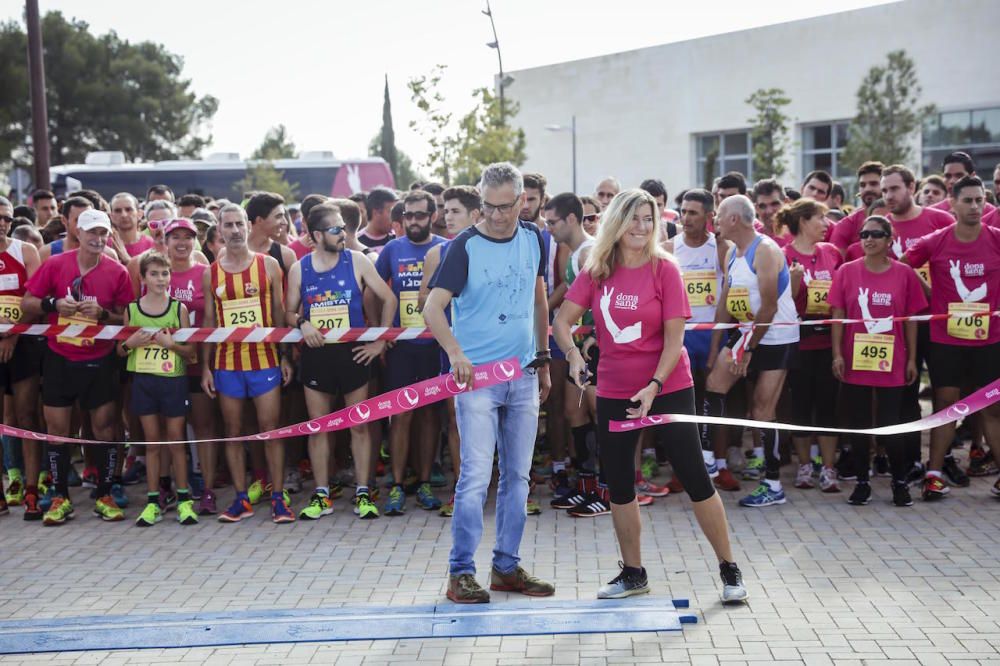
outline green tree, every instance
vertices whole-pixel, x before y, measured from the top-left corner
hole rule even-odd
[[[780,88],[764,89],[760,88],[744,101],[753,108],[755,115],[747,121],[751,124],[750,134],[752,147],[753,173],[760,178],[772,177],[779,178],[786,173],[785,155],[788,145],[788,125],[789,119],[781,109],[791,101]]]
[[[452,170],[451,161],[454,148],[454,139],[448,137],[453,113],[443,111],[444,99],[439,87],[447,65],[436,65],[429,74],[416,77],[409,80],[407,86],[411,94],[411,99],[423,116],[420,119],[409,123],[410,128],[418,132],[428,143],[430,149],[424,164],[431,172],[431,176],[439,179],[446,185],[450,185]]]
[[[397,167],[394,173],[395,186],[399,189],[404,189],[408,187],[410,183],[424,180],[424,178],[417,170],[413,164],[412,158],[401,150],[397,149],[396,153],[397,157]],[[378,156],[384,158],[381,146],[382,134],[380,133],[374,136],[369,144],[368,154],[373,157]]]
[[[264,139],[260,145],[251,156],[251,160],[273,160],[294,158],[296,154],[295,145],[288,136],[287,130],[283,123],[269,129],[265,135]]]
[[[934,112],[933,105],[919,106],[921,91],[914,62],[903,50],[889,52],[885,64],[873,66],[867,73],[857,91],[857,115],[851,122],[848,134],[848,142],[841,160],[845,169],[853,170],[866,160],[879,160],[886,164],[909,163],[912,158],[912,139],[926,117]]]
[[[510,126],[507,121],[518,114],[520,107],[518,103],[507,100],[502,114],[499,97],[486,88],[479,88],[472,95],[477,101],[475,108],[461,119],[457,136],[453,142],[455,182],[459,184],[475,184],[479,180],[483,168],[492,162],[508,161],[519,167],[526,159],[526,143],[524,130]]]
[[[119,37],[114,31],[96,37],[86,22],[75,19],[68,20],[58,11],[47,13],[42,20],[45,59],[50,145],[53,164],[82,162],[89,150],[122,150],[130,160],[157,160],[199,156],[212,137],[204,128],[217,111],[218,101],[210,95],[199,97],[191,90],[190,80],[182,78],[183,59],[153,42],[132,43]],[[20,22],[10,21],[0,24],[0,102],[0,161],[26,158],[30,135],[31,113],[27,78],[26,35]]]
[[[296,201],[300,187],[298,183],[289,183],[285,178],[283,172],[275,168],[271,162],[263,161],[247,168],[246,176],[237,182],[234,186],[241,196],[245,193],[255,191],[263,191],[277,193],[284,197],[287,202]]]
[[[382,116],[382,124],[378,155],[382,157],[387,163],[397,185],[401,182],[398,166],[399,166],[392,119],[391,108],[387,75],[385,79],[384,95]]]

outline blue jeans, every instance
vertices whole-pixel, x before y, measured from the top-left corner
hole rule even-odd
[[[537,376],[533,370],[526,370],[522,377],[513,381],[456,395],[456,419],[461,441],[461,467],[456,492],[452,525],[453,544],[449,560],[450,575],[476,573],[474,555],[483,534],[483,512],[492,475],[494,451],[498,452],[500,473],[496,503],[496,542],[493,553],[493,567],[503,574],[513,573],[519,562],[518,551],[525,524],[530,471],[538,423],[539,401]]]

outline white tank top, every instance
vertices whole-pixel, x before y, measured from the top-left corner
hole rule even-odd
[[[728,283],[731,299],[734,287],[746,289],[749,297],[749,311],[754,317],[759,310],[761,302],[758,277],[752,267],[756,252],[761,244],[769,244],[778,249],[773,240],[757,233],[756,238],[749,246],[743,256],[738,256],[734,253],[729,263],[728,272]],[[786,265],[783,260],[778,277],[778,291],[777,310],[773,322],[798,322],[798,317],[791,291],[790,276]],[[759,344],[768,345],[778,345],[799,342],[799,326],[769,326]]]
[[[717,241],[715,235],[709,234],[708,239],[702,246],[695,247],[685,244],[684,233],[679,233],[673,239],[674,255],[679,264],[691,304],[692,317],[689,321],[694,323],[715,322],[716,307],[715,303],[721,292],[723,274],[718,259]],[[715,273],[713,298],[705,298],[691,291],[699,290],[704,281],[697,272],[702,273],[706,276],[709,271]],[[702,300],[706,303],[702,305],[693,304]]]

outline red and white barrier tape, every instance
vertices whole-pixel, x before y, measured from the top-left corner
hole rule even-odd
[[[515,380],[524,375],[517,358],[512,358],[475,366],[472,386],[458,384],[451,374],[443,375],[388,392],[318,418],[258,434],[237,437],[186,441],[181,443],[221,442],[254,440],[265,441],[342,430],[355,426],[376,421],[438,402],[462,393]],[[0,434],[27,440],[81,444],[119,444],[115,442],[59,437],[0,424]],[[172,441],[157,441],[153,442],[136,442],[145,445],[163,445],[179,443]]]

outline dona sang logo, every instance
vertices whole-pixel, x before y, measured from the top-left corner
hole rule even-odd
[[[445,388],[450,394],[455,395],[467,391],[467,383],[459,382],[455,379],[453,374],[448,374],[445,380]]]
[[[371,416],[371,408],[363,403],[359,403],[350,410],[349,415],[350,420],[355,423],[358,424],[366,422]]]
[[[396,399],[396,403],[399,408],[404,410],[408,410],[416,408],[420,401],[420,397],[419,392],[412,388],[406,387],[397,392]]]
[[[645,426],[652,426],[661,424],[666,423],[666,419],[664,417],[657,415],[650,415],[640,419],[640,425]]]
[[[956,420],[969,414],[971,410],[967,404],[963,402],[958,402],[948,408],[946,413],[948,417]]]
[[[321,424],[315,421],[310,421],[301,424],[298,428],[299,433],[304,435],[309,434],[315,434],[320,432],[322,428]]]
[[[516,368],[510,363],[506,361],[500,361],[495,364],[493,368],[493,373],[496,378],[501,381],[508,381],[514,378],[516,374]]]

